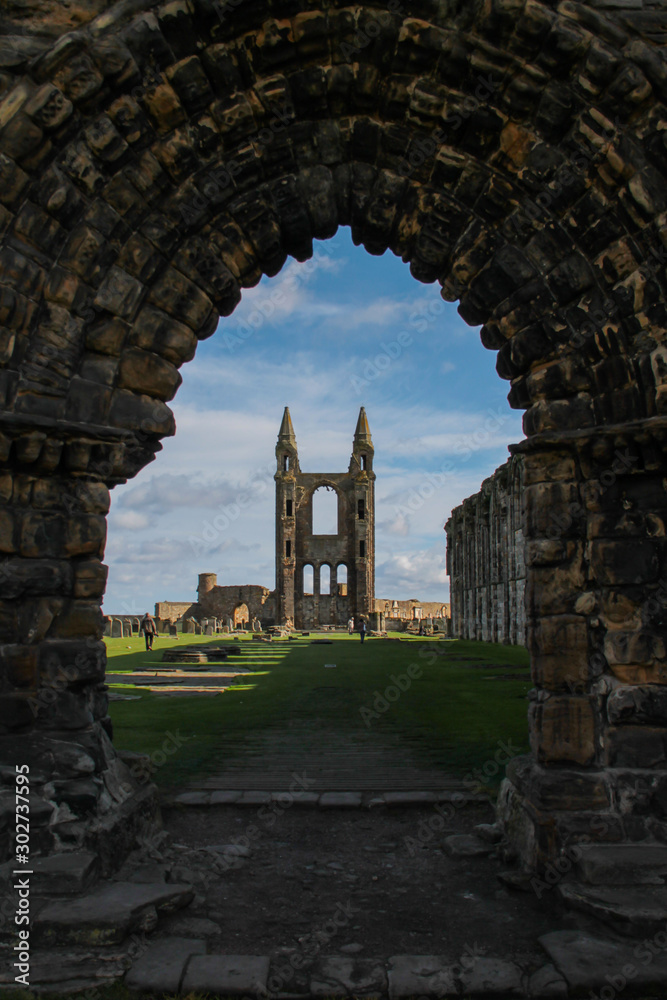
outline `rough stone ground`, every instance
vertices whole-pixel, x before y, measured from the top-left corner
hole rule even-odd
[[[250,856],[233,861],[235,867],[202,886],[188,912],[161,923],[156,935],[179,933],[191,916],[208,918],[220,925],[221,932],[210,939],[211,950],[232,954],[278,955],[282,949],[306,948],[337,912],[349,913],[338,933],[327,941],[324,953],[348,953],[383,959],[398,954],[445,954],[455,958],[463,954],[511,957],[538,969],[546,958],[536,939],[546,931],[574,927],[573,918],[560,910],[555,899],[537,900],[536,894],[507,890],[495,876],[506,867],[489,844],[490,854],[468,857],[450,857],[444,839],[451,834],[472,833],[476,824],[493,822],[491,804],[473,803],[452,811],[454,815],[444,821],[433,807],[350,810],[287,809],[270,828],[255,808],[165,809],[165,825],[175,843],[196,847],[230,844],[248,835],[250,842]]]

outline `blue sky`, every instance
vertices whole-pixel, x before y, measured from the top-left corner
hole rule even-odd
[[[482,348],[477,329],[466,326],[453,305],[442,301],[438,285],[421,285],[411,277],[408,266],[390,253],[375,258],[351,242],[350,230],[341,228],[332,240],[315,244],[315,257],[303,264],[289,260],[279,275],[246,291],[234,315],[221,321],[215,335],[199,345],[195,359],[182,369],[183,384],[171,406],[176,416],[177,436],[164,442],[164,450],[134,480],[113,490],[106,558],[110,570],[104,612],[133,613],[152,607],[156,600],[195,600],[198,572],[218,572],[218,583],[274,585],[274,449],[284,406],[290,406],[303,471],[343,471],[348,466],[359,407],[366,407],[375,448],[376,494],[376,596],[404,599],[447,600],[449,589],[445,569],[445,523],[450,512],[507,458],[507,444],[522,439],[521,414],[510,409],[506,399],[508,387],[495,373],[495,354]]]

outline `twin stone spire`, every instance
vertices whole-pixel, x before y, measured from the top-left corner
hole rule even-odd
[[[296,437],[290,414],[289,407],[285,406],[276,449],[280,471],[298,470],[298,454]],[[374,451],[371,434],[365,408],[361,406],[353,441],[353,449],[350,467],[350,472],[354,463],[360,470],[370,470],[372,466],[372,459]]]

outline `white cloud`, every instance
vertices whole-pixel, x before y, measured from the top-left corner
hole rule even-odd
[[[449,361],[444,361],[440,367],[440,372],[443,374],[448,374],[456,370],[456,365]]]
[[[376,567],[376,593],[383,593],[392,597],[397,593],[409,593],[421,600],[446,600],[449,592],[444,545],[439,549],[433,548],[406,553],[397,553],[392,555]]]
[[[125,511],[114,511],[110,521],[112,529],[124,529],[132,531],[143,530],[149,526],[150,522],[148,517],[136,511],[130,510]]]

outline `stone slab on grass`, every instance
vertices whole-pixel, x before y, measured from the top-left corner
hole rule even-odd
[[[220,790],[212,792],[210,799],[210,805],[214,806],[221,805],[228,805],[237,802],[241,795],[241,791],[225,790]]]
[[[426,805],[433,804],[438,801],[437,793],[429,791],[407,791],[403,792],[386,792],[383,797],[387,806],[397,806]]]
[[[667,846],[654,844],[635,844],[605,845],[579,845],[580,856],[576,864],[577,873],[581,881],[594,885],[619,885],[664,884],[667,873]]]
[[[235,955],[204,955],[191,958],[187,966],[181,989],[183,994],[194,992],[211,992],[223,995],[262,995],[266,993],[269,970],[269,956]]]
[[[609,987],[618,995],[629,986],[629,991],[656,990],[658,996],[663,996],[667,988],[667,952],[656,944],[652,951],[645,944],[638,945],[634,940],[627,943],[617,940],[596,938],[573,930],[550,932],[538,940],[572,991],[598,991],[604,987]]]
[[[206,954],[206,944],[204,940],[177,936],[170,936],[152,942],[146,952],[137,959],[125,977],[124,983],[128,988],[139,991],[154,992],[162,991],[177,992],[182,978],[186,963],[193,954]]]
[[[312,974],[310,984],[310,992],[312,996],[325,997],[371,997],[387,995],[387,976],[384,964],[370,959],[356,959],[350,956],[342,956],[321,957]]]
[[[521,969],[513,963],[505,960],[488,957],[476,957],[462,965],[462,971],[460,975],[463,996],[474,995],[511,997],[523,995]]]
[[[170,803],[177,806],[205,806],[210,804],[211,793],[206,791],[193,791],[181,793],[173,798]]]
[[[408,997],[441,997],[458,993],[453,965],[444,956],[427,956],[399,955],[391,958],[388,964],[388,991],[390,1000]]]
[[[317,806],[320,797],[320,793],[316,792],[299,791],[291,792],[272,792],[272,801],[277,803],[285,807],[291,807],[292,805],[307,806]]]
[[[319,804],[320,808],[356,808],[361,806],[362,802],[362,792],[325,792],[319,796]]]
[[[33,924],[34,943],[50,946],[69,945],[106,945],[118,943],[132,930],[151,930],[156,926],[158,913],[169,913],[189,904],[195,895],[191,885],[179,884],[136,884],[128,882],[109,882],[101,885],[92,892],[82,897],[48,903],[38,915]]]
[[[628,886],[588,886],[579,884],[567,883],[558,887],[559,895],[569,907],[591,914],[626,934],[640,936],[661,930],[667,921],[667,887],[657,887],[646,885],[639,888]]]
[[[260,806],[270,804],[271,800],[271,791],[248,790],[243,792],[235,804],[241,806]]]

